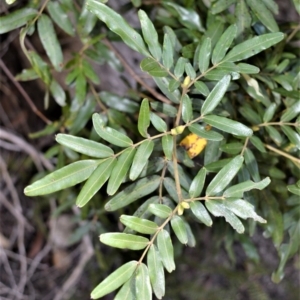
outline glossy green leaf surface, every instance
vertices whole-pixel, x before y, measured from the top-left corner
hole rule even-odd
[[[108,195],[112,195],[115,194],[122,183],[133,161],[133,160],[136,150],[135,148],[128,148],[119,156],[110,176],[107,187],[107,191]]]
[[[94,0],[86,0],[87,9],[94,14],[109,27],[109,29],[121,37],[124,42],[131,48],[136,51],[146,56],[150,56],[150,54],[146,48],[143,40],[139,33],[136,32],[120,15],[110,8],[104,4],[98,1]]]
[[[79,207],[83,207],[100,189],[108,179],[111,174],[112,169],[113,169],[116,162],[116,159],[112,158],[110,158],[99,164],[99,165],[91,175],[86,182],[80,192],[76,200],[76,205]]]
[[[147,234],[153,234],[157,231],[158,227],[158,226],[155,222],[144,219],[139,218],[134,216],[125,215],[121,215],[120,219],[121,223],[137,232]]]
[[[29,21],[34,19],[34,17],[38,14],[37,10],[30,8],[22,8],[8,15],[0,17],[0,25],[1,23],[0,30],[0,34],[2,34],[13,30],[23,26],[24,25]]]
[[[52,64],[57,71],[61,71],[63,63],[63,55],[61,47],[56,35],[52,21],[47,15],[42,14],[39,18],[38,21],[38,31],[39,37],[44,48]]]
[[[91,295],[91,299],[98,299],[115,290],[121,286],[127,281],[128,281],[134,272],[139,262],[135,261],[131,261],[127,263],[120,267],[112,273],[105,279],[92,291]]]
[[[221,151],[227,153],[231,154],[235,154],[235,155],[239,153],[241,153],[241,152],[243,148],[243,144],[241,143],[236,142],[234,143],[229,143],[222,146],[220,148]]]
[[[77,152],[84,154],[88,156],[99,158],[105,158],[114,155],[114,153],[112,149],[100,143],[90,140],[70,135],[66,134],[57,134],[56,137],[56,141],[62,145],[63,145]]]
[[[207,86],[204,82],[200,81],[196,81],[194,84],[196,90],[200,92],[202,95],[207,96],[208,96],[210,92]]]
[[[118,292],[115,297],[114,300],[133,300],[134,298],[134,293],[132,285],[132,277],[128,280],[127,280]]]
[[[206,175],[206,170],[205,168],[201,168],[200,170],[194,178],[190,186],[189,190],[189,194],[191,198],[194,198],[199,197],[203,189],[205,181]]]
[[[167,125],[165,121],[160,117],[156,114],[152,112],[150,112],[150,120],[152,124],[155,128],[157,131],[162,132],[166,132],[167,130]]]
[[[237,65],[237,69],[239,73],[248,74],[256,74],[260,72],[260,69],[257,67],[256,66],[244,63],[240,63],[238,64]]]
[[[294,104],[287,108],[283,114],[280,119],[280,121],[285,122],[291,121],[293,119],[300,114],[300,102],[298,101],[297,100]]]
[[[205,37],[202,41],[199,52],[199,60],[198,58],[199,65],[199,69],[201,73],[204,73],[208,68],[210,60],[211,52],[211,48],[212,48],[211,44],[211,40],[209,37]]]
[[[94,160],[83,160],[81,161],[75,162],[51,173],[47,175],[43,178],[33,183],[25,188],[24,191],[25,195],[30,196],[46,195],[75,185],[87,179],[97,167],[100,161]]]
[[[263,117],[263,122],[265,122],[265,123],[270,121],[273,117],[275,113],[277,106],[275,103],[272,103],[266,110]]]
[[[122,233],[105,233],[100,235],[100,240],[102,243],[112,247],[123,249],[137,250],[141,250],[145,248],[149,242],[147,238],[140,236],[130,234]]]
[[[265,153],[266,153],[266,152],[263,142],[257,137],[253,135],[253,136],[250,137],[250,140],[251,142],[260,152]]]
[[[165,279],[163,266],[157,247],[153,243],[149,249],[147,255],[147,263],[149,271],[150,280],[154,294],[158,299],[162,299],[162,298],[165,294]]]
[[[193,114],[192,103],[190,97],[188,95],[184,95],[182,99],[182,118],[185,123],[187,123],[193,118]]]
[[[122,133],[112,128],[108,127],[104,127],[101,118],[99,114],[95,113],[92,118],[93,122],[93,125],[98,135],[103,139],[110,143],[120,147],[127,147],[132,146],[133,143],[131,139]]]
[[[167,70],[162,67],[156,60],[151,57],[147,57],[142,60],[140,66],[141,70],[148,73],[152,76],[157,77],[164,77],[168,75],[168,74]]]
[[[150,204],[148,208],[150,212],[157,216],[161,218],[165,218],[169,217],[172,212],[172,210],[169,206],[162,204]]]
[[[206,195],[209,196],[213,196],[217,194],[223,190],[231,181],[237,173],[241,167],[243,163],[244,159],[242,156],[237,156],[233,159],[221,169],[210,183],[207,188],[206,191]]]
[[[164,153],[167,158],[167,159],[171,160],[172,159],[173,143],[173,137],[169,134],[162,137],[162,145]]]
[[[131,203],[151,193],[157,188],[158,188],[160,181],[160,176],[154,175],[149,177],[145,178],[139,180],[127,187],[119,193],[109,200],[105,206],[106,211],[114,211]]]
[[[219,141],[223,140],[224,137],[219,133],[211,130],[209,131],[205,130],[201,125],[195,123],[189,126],[188,127],[191,132],[197,135],[202,138],[204,138],[208,140],[215,141]]]
[[[212,4],[211,10],[212,14],[217,14],[221,12],[230,7],[233,3],[237,2],[237,0],[219,0]]]
[[[291,126],[281,126],[281,129],[285,135],[286,135],[290,142],[294,145],[299,149],[300,149],[300,134],[293,130]]]
[[[194,201],[190,203],[191,210],[196,218],[207,226],[212,226],[213,223],[212,220],[205,207],[200,201]]]
[[[162,60],[163,64],[165,67],[165,68],[169,70],[173,65],[174,60],[173,57],[173,48],[171,40],[168,34],[166,33],[165,32],[163,45]]]
[[[153,101],[153,102],[150,103],[151,108],[159,112],[163,113],[168,116],[173,117],[175,117],[177,113],[177,109],[169,104],[158,102]]]
[[[136,281],[136,294],[140,299],[151,300],[152,298],[152,289],[151,287],[149,274],[148,267],[144,264],[143,263],[138,266],[135,279]]]
[[[140,108],[138,120],[138,129],[141,135],[146,138],[148,135],[147,130],[150,124],[150,114],[149,101],[146,97],[142,102]]]
[[[182,218],[176,215],[174,215],[171,220],[171,226],[174,232],[178,239],[181,243],[186,245],[188,241],[188,236],[186,228],[185,223],[182,219]]]
[[[228,87],[231,80],[231,76],[230,75],[226,75],[219,81],[210,93],[204,102],[201,109],[201,113],[202,115],[206,115],[210,113],[215,109],[222,99],[227,90]]]
[[[165,229],[161,230],[157,236],[157,244],[160,256],[162,260],[162,262],[167,271],[170,273],[175,270],[174,253],[172,242],[169,234]]]
[[[256,182],[260,181],[260,175],[258,167],[258,164],[254,155],[252,151],[248,148],[247,148],[244,153],[245,161],[246,166],[251,176],[254,180]]]
[[[65,92],[61,86],[60,86],[56,80],[52,79],[50,87],[50,90],[51,94],[55,100],[57,104],[61,106],[65,106],[66,104],[66,96]]]
[[[203,118],[203,122],[204,121],[212,126],[217,128],[221,130],[222,131],[227,132],[234,135],[247,137],[252,135],[254,133],[251,129],[244,125],[240,123],[227,118],[222,117],[213,115],[209,115],[204,117]]]
[[[284,34],[279,32],[277,33],[270,33],[255,37],[245,41],[237,45],[233,48],[228,53],[223,60],[224,61],[240,61],[255,55],[260,52],[280,42],[284,38]]]

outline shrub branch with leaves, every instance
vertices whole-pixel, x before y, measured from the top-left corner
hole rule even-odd
[[[283,269],[287,261],[299,248],[299,211],[299,181],[287,186],[285,178],[299,176],[300,162],[298,158],[300,146],[299,127],[299,65],[296,61],[295,48],[289,43],[299,31],[292,31],[289,36],[281,33],[272,13],[277,13],[274,1],[243,0],[239,1],[200,1],[207,19],[205,28],[193,2],[187,7],[163,0],[157,17],[158,25],[154,25],[144,10],[137,11],[141,27],[141,34],[128,24],[120,14],[98,0],[87,0],[79,13],[70,1],[46,1],[39,11],[34,8],[24,8],[1,18],[1,34],[26,25],[20,32],[21,47],[33,67],[16,76],[20,81],[41,78],[47,87],[45,102],[47,108],[50,93],[60,106],[68,105],[69,111],[59,123],[51,123],[45,129],[46,134],[53,133],[64,124],[70,134],[58,133],[55,140],[61,145],[92,159],[80,160],[58,169],[26,187],[25,192],[27,196],[45,195],[68,188],[85,181],[76,200],[76,205],[83,208],[105,185],[109,199],[105,206],[105,211],[112,212],[128,206],[128,215],[122,214],[119,221],[126,227],[123,233],[109,232],[100,235],[101,242],[112,247],[133,250],[143,250],[138,260],[125,263],[100,283],[92,292],[91,299],[97,299],[121,287],[114,299],[152,299],[153,292],[159,300],[165,295],[165,268],[169,273],[175,270],[172,234],[183,244],[193,247],[196,241],[190,226],[194,219],[208,226],[214,224],[211,215],[223,218],[241,235],[247,227],[251,236],[256,225],[251,220],[247,225],[239,219],[251,219],[264,225],[265,235],[271,237],[280,254],[281,260],[278,270],[273,274],[273,280],[279,282],[283,277]],[[94,35],[97,18],[104,22],[110,31],[118,35],[124,43],[144,56],[140,66],[154,81],[164,96],[160,100],[146,97],[139,103],[105,92],[97,93],[94,87],[100,81],[88,60],[101,61],[101,56],[117,68],[116,58],[107,47],[103,34]],[[72,11],[77,15],[77,31],[83,44],[81,51],[65,65],[62,51],[53,26],[53,21],[70,36],[74,36],[74,28],[65,13]],[[36,52],[26,49],[25,36],[32,34],[36,21],[39,36],[52,66],[46,63]],[[68,85],[75,84],[75,93],[69,105],[65,92],[55,79],[51,72],[69,69],[66,79]],[[92,115],[94,133],[88,138],[76,137]],[[123,116],[135,113],[139,109],[136,127]],[[230,17],[225,12],[234,3],[235,15]],[[139,201],[139,207],[135,212],[131,209],[133,201]],[[163,25],[162,16],[170,16],[170,21]],[[206,146],[203,157],[193,159]],[[101,113],[94,112],[95,102],[99,104]],[[285,198],[278,203],[275,193]],[[280,162],[286,165],[283,171],[277,166]],[[286,231],[290,239],[282,243]],[[187,135],[192,139],[188,142],[182,142]],[[133,1],[134,5],[139,6],[139,1]],[[179,146],[184,144],[188,151]]]

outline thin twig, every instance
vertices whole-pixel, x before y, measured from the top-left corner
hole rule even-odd
[[[0,60],[0,67],[4,72],[6,75],[12,82],[24,98],[34,113],[42,119],[48,125],[52,123],[43,113],[39,111],[27,93],[23,88],[18,81],[16,81],[14,77],[1,59]]]
[[[161,101],[165,103],[171,103],[171,101],[170,100],[159,93],[142,80],[140,76],[138,76],[132,68],[127,62],[125,59],[115,48],[107,39],[103,39],[103,42],[113,51],[124,67],[135,80],[139,83],[147,90],[156,98]]]
[[[287,153],[280,150],[276,148],[266,144],[264,144],[265,147],[272,151],[285,157],[289,159],[293,162],[299,166],[300,166],[300,159],[295,158],[297,157],[292,156]]]

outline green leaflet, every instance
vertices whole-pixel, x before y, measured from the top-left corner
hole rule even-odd
[[[248,7],[245,2],[245,0],[239,0],[236,5],[235,12],[236,21],[237,27],[237,31],[238,41],[242,41],[244,38],[246,30],[250,28],[251,24],[251,18]]]
[[[132,284],[133,278],[130,278],[122,287],[118,292],[115,297],[114,300],[134,300],[134,292],[132,286]]]
[[[145,178],[139,180],[127,187],[122,191],[108,201],[109,202],[105,205],[105,209],[108,211],[114,211],[131,203],[138,199],[139,199],[151,193],[159,186],[160,180],[160,176],[155,175]]]
[[[100,189],[108,179],[110,176],[116,162],[116,159],[112,158],[109,158],[103,162],[99,164],[99,165],[94,172],[93,172],[84,185],[79,194],[76,201],[76,205],[79,207],[83,207]]]
[[[24,25],[29,21],[34,19],[34,17],[38,14],[37,10],[30,8],[22,8],[6,16],[1,16],[0,18],[0,22],[1,26],[0,27],[0,34],[2,34],[11,31]]]
[[[157,298],[160,299],[165,295],[165,280],[164,271],[160,256],[157,247],[153,244],[149,249],[147,255],[147,263],[149,271],[150,280],[153,290],[154,293]]]
[[[161,259],[164,266],[169,273],[170,273],[175,270],[174,256],[174,252],[172,242],[169,234],[166,230],[162,229],[157,236],[157,244]]]
[[[144,98],[141,104],[139,113],[138,122],[138,129],[141,135],[146,138],[148,137],[147,128],[149,127],[150,123],[150,113],[149,102],[147,98]]]
[[[182,99],[182,118],[185,123],[188,123],[193,117],[193,112],[192,103],[190,97],[186,94],[185,94]]]
[[[135,279],[136,281],[136,296],[137,294],[139,299],[148,300],[152,300],[152,289],[151,287],[149,274],[148,267],[143,263],[138,266]]]
[[[65,106],[66,104],[66,95],[63,89],[58,83],[56,80],[52,79],[50,87],[50,91],[57,104],[61,106]]]
[[[272,103],[266,110],[263,117],[263,122],[267,123],[268,122],[272,119],[275,113],[277,106],[275,103]]]
[[[145,46],[144,42],[141,36],[116,12],[100,2],[95,0],[86,0],[87,9],[90,10],[94,14],[108,26],[110,30],[118,34],[127,45],[134,50],[146,56],[150,56],[150,54],[147,50]]]
[[[244,159],[242,156],[237,156],[233,159],[221,169],[210,183],[207,188],[206,191],[206,195],[209,196],[213,196],[217,194],[223,190],[231,181],[237,173],[242,166]]]
[[[243,60],[257,54],[258,53],[280,42],[284,38],[284,34],[280,32],[276,32],[278,33],[270,33],[255,37],[245,41],[233,47],[223,60],[224,61],[234,61],[232,62]]]
[[[206,170],[205,168],[201,168],[200,170],[194,178],[190,186],[189,190],[189,194],[191,198],[195,198],[200,196],[201,193],[205,182],[206,174]]]
[[[200,72],[203,74],[208,68],[210,60],[212,44],[211,46],[211,39],[208,37],[204,37],[202,40],[201,46],[200,46],[198,62]]]
[[[231,76],[230,75],[226,75],[219,81],[210,93],[203,104],[201,109],[201,113],[203,116],[208,114],[209,113],[210,113],[215,109],[222,99],[227,90],[228,87],[231,80]]]
[[[162,61],[165,68],[169,70],[173,65],[174,62],[173,55],[174,50],[172,44],[171,40],[168,33],[165,33],[164,38],[163,46]]]
[[[237,155],[235,154],[241,153],[242,150],[244,145],[243,144],[238,142],[233,142],[235,143],[230,143],[222,145],[220,148],[221,151],[227,153]]]
[[[231,6],[232,4],[237,2],[237,0],[219,0],[212,5],[211,9],[211,13],[213,14],[217,14],[223,11]]]
[[[252,135],[254,133],[251,129],[244,125],[240,123],[227,118],[222,117],[213,115],[210,115],[203,117],[203,121],[211,125],[212,126],[217,128],[225,132],[227,132],[234,135],[247,137]]]
[[[90,140],[66,134],[57,134],[56,137],[56,141],[62,145],[63,145],[77,152],[84,154],[88,156],[99,158],[105,158],[114,155],[114,153],[112,149],[100,143]]]
[[[158,35],[155,28],[153,24],[147,15],[143,10],[139,10],[138,12],[138,16],[140,21],[144,39],[147,44],[149,48],[150,53],[159,61],[161,57],[162,52],[161,47],[158,40]]]
[[[43,178],[26,187],[24,190],[25,195],[30,196],[46,195],[75,185],[87,179],[97,167],[100,161],[94,160],[82,160],[71,164],[53,172],[47,175]]]
[[[52,64],[57,71],[61,71],[61,70],[63,63],[63,55],[61,47],[56,35],[52,21],[47,15],[42,14],[39,18],[38,21],[38,31],[39,37],[44,48]]]
[[[190,203],[190,205],[191,209],[196,218],[207,226],[212,226],[213,223],[212,220],[205,207],[200,201],[194,201]]]
[[[130,261],[117,269],[105,279],[92,291],[91,296],[92,299],[98,299],[111,292],[117,289],[118,288],[127,281],[128,281],[134,272],[139,262],[135,261]]]
[[[110,176],[107,187],[107,191],[108,195],[112,195],[115,194],[122,183],[132,163],[136,150],[135,148],[128,148],[119,156]]]
[[[131,234],[121,233],[105,233],[100,235],[100,240],[102,243],[112,247],[123,249],[137,250],[141,250],[145,248],[149,242],[149,240],[148,239],[144,237]]]
[[[290,142],[294,145],[299,149],[300,149],[300,134],[293,130],[291,126],[281,126],[281,129],[285,135],[286,135]]]
[[[174,232],[178,239],[181,243],[186,245],[188,241],[188,236],[186,228],[185,223],[182,218],[176,215],[174,215],[171,220],[171,226]]]
[[[132,165],[130,171],[129,177],[131,180],[135,180],[140,174],[147,163],[150,156],[153,150],[154,146],[154,142],[151,140],[146,140],[139,146],[134,157]]]
[[[173,144],[173,137],[169,134],[162,137],[162,145],[164,153],[168,160],[172,160]]]
[[[110,143],[120,147],[129,147],[133,145],[133,143],[131,139],[122,133],[121,133],[114,129],[109,127],[104,127],[103,124],[101,117],[98,113],[94,113],[92,118],[93,122],[93,125],[98,135],[103,139]]]
[[[158,226],[155,222],[144,219],[139,218],[134,216],[121,215],[120,219],[121,223],[122,223],[129,228],[140,233],[147,234],[153,234],[157,231],[158,227]]]
[[[166,132],[167,130],[167,125],[165,121],[155,113],[151,112],[150,113],[150,119],[152,124],[155,128],[157,131],[162,132]]]
[[[300,102],[298,101],[297,100],[294,104],[287,108],[283,114],[280,119],[280,121],[285,122],[291,121],[293,119],[298,115],[300,114]]]
[[[141,61],[140,66],[141,70],[150,74],[151,76],[156,77],[164,77],[168,75],[168,74],[167,70],[162,67],[156,60],[151,57],[146,57],[148,58],[145,58]]]
[[[251,176],[254,180],[256,182],[260,181],[260,174],[258,169],[258,165],[254,155],[252,151],[248,148],[247,148],[244,153],[245,161],[246,166]]]
[[[162,204],[150,204],[148,208],[149,211],[155,215],[159,217],[165,219],[163,218],[168,218],[172,212],[172,210],[169,206]]]

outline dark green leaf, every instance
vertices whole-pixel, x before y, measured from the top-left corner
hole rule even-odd
[[[218,41],[213,51],[212,56],[212,64],[215,65],[219,63],[224,57],[226,53],[233,41],[236,35],[237,29],[236,25],[234,24],[227,28]]]
[[[171,92],[173,92],[180,87],[181,83],[179,80],[171,79],[169,83],[168,90]]]
[[[220,148],[221,151],[229,154],[233,154],[235,155],[241,152],[243,148],[243,144],[238,142],[233,142],[235,143],[230,143],[222,145]]]
[[[231,75],[226,75],[219,81],[210,93],[203,104],[201,109],[201,113],[202,115],[206,115],[211,112],[215,109],[222,99],[227,90],[228,87],[231,79]]]
[[[267,131],[270,136],[270,137],[277,145],[281,145],[283,141],[283,139],[281,135],[278,131],[277,129],[272,126],[267,126],[265,127]]]
[[[206,138],[204,139],[215,141],[219,141],[223,140],[223,136],[217,132],[211,130],[209,131],[205,130],[201,125],[195,123],[189,126],[188,127],[191,132],[197,135],[202,138]]]
[[[152,101],[154,102],[150,102],[151,108],[159,112],[163,113],[168,116],[173,117],[175,117],[177,114],[177,109],[174,107],[170,105],[165,103],[158,102]]]
[[[53,172],[47,175],[43,178],[26,187],[24,191],[25,195],[30,196],[35,196],[49,194],[75,185],[87,179],[97,167],[100,161],[94,160],[83,160],[71,164]]]
[[[139,218],[134,216],[125,215],[121,215],[120,220],[124,225],[140,233],[147,234],[153,234],[157,231],[158,227],[158,226],[155,222],[144,219]]]
[[[115,290],[125,283],[127,281],[128,281],[134,272],[139,262],[135,261],[130,261],[117,269],[105,279],[92,291],[91,296],[92,299],[97,299],[102,297],[107,294]]]
[[[275,113],[277,106],[275,103],[272,103],[266,110],[263,117],[263,122],[267,123],[268,122],[272,119]]]
[[[266,151],[263,143],[259,138],[255,136],[251,136],[250,139],[251,142],[260,152],[265,153],[266,153]]]
[[[95,0],[87,0],[86,3],[87,8],[109,27],[109,29],[121,37],[124,42],[131,48],[136,51],[146,56],[150,56],[150,54],[147,50],[145,46],[144,42],[141,36],[125,21],[123,17],[107,6],[100,2]]]
[[[152,298],[152,289],[151,287],[149,274],[148,267],[144,264],[143,263],[138,266],[136,274],[136,295],[138,295],[139,299],[147,300],[151,300]]]
[[[104,127],[100,116],[98,113],[94,113],[96,114],[93,114],[93,125],[98,135],[103,139],[112,144],[116,145],[120,147],[127,147],[132,146],[133,143],[131,139],[122,133],[112,128],[108,127]]]
[[[108,201],[105,206],[106,211],[114,211],[127,205],[151,193],[156,189],[157,189],[160,183],[160,176],[155,175],[145,178],[141,179],[135,182],[134,183],[127,187],[115,196]]]
[[[138,13],[139,19],[140,21],[144,39],[147,44],[149,48],[150,53],[159,61],[161,57],[162,51],[161,52],[161,47],[158,40],[158,35],[155,28],[153,24],[147,15],[143,10],[139,10]]]
[[[188,241],[188,237],[186,228],[185,223],[182,219],[182,218],[176,215],[174,215],[171,220],[171,226],[174,232],[178,239],[181,243],[186,245]]]
[[[280,32],[276,32],[278,33],[273,33],[265,34],[258,36],[255,37],[245,41],[237,45],[227,54],[223,60],[224,61],[240,61],[255,55],[260,52],[276,44],[282,40],[283,40],[284,36],[284,34]]]
[[[139,132],[143,137],[147,138],[148,136],[147,130],[150,124],[150,113],[149,102],[147,98],[144,98],[141,104],[138,119],[138,128]]]
[[[269,177],[266,177],[266,178],[258,182],[254,182],[249,180],[232,186],[225,190],[223,194],[223,196],[227,198],[230,197],[238,198],[242,198],[244,193],[253,189],[257,189],[261,190],[268,186],[271,181]]]
[[[111,174],[109,181],[108,180],[107,191],[108,195],[112,195],[115,194],[122,183],[132,163],[136,150],[135,148],[128,148],[119,156],[117,162],[114,167]]]
[[[132,165],[130,171],[129,178],[134,181],[140,174],[147,163],[150,156],[153,150],[154,146],[154,142],[151,140],[146,140],[139,146],[134,157]]]
[[[185,66],[185,71],[186,73],[192,80],[196,78],[196,73],[192,65],[190,64],[192,63],[186,63]]]
[[[49,13],[54,22],[64,31],[68,34],[72,36],[74,36],[75,32],[72,24],[68,16],[63,9],[61,4],[58,2],[50,2],[52,1],[48,2],[47,7]]]
[[[98,85],[100,82],[98,75],[96,73],[90,63],[85,60],[83,60],[82,63],[82,71],[85,76],[86,77],[91,80],[94,84]]]
[[[192,182],[189,189],[189,194],[191,198],[195,198],[200,196],[201,193],[205,182],[206,174],[206,169],[202,167],[195,177]]]
[[[163,50],[162,57],[163,65],[169,70],[173,65],[173,52],[174,52],[171,40],[168,34],[167,33],[164,35]]]
[[[212,126],[217,128],[225,132],[227,132],[234,135],[247,137],[252,135],[254,133],[251,129],[244,125],[238,122],[223,117],[212,115],[207,116],[203,117],[203,121],[211,125]]]
[[[292,144],[296,146],[299,150],[300,148],[300,135],[289,126],[281,126],[281,128],[284,133]]]
[[[147,264],[148,266],[150,279],[153,290],[154,293],[157,298],[160,299],[165,295],[165,282],[164,271],[160,256],[156,246],[152,244],[148,251],[147,258]]]
[[[91,175],[86,182],[80,192],[76,200],[76,205],[79,207],[83,207],[101,188],[108,179],[117,160],[113,158],[109,158],[101,163],[99,165],[96,169]]]
[[[167,130],[167,125],[165,121],[155,113],[151,112],[150,113],[150,119],[152,124],[155,128],[157,131],[162,132],[166,132]]]
[[[39,18],[38,21],[38,29],[39,37],[44,48],[52,64],[57,71],[61,71],[63,63],[63,55],[61,47],[56,35],[52,21],[47,15],[42,14]]]
[[[166,95],[169,100],[176,104],[178,104],[180,101],[180,94],[179,90],[175,90],[174,92],[170,92],[168,89],[169,85],[169,82],[167,78],[162,78],[154,77],[153,79],[158,87],[159,87],[162,92]]]
[[[211,7],[211,13],[213,14],[217,14],[223,11],[228,8],[233,4],[237,2],[237,0],[218,0],[220,1],[216,1]]]
[[[204,73],[208,68],[210,60],[212,44],[211,46],[211,39],[208,37],[204,37],[202,40],[201,47],[200,45],[198,64],[199,62],[199,69],[201,73]]]
[[[193,114],[192,103],[190,97],[186,94],[185,94],[182,99],[182,118],[185,123],[187,123],[193,118]]]
[[[30,8],[23,8],[16,11],[5,16],[1,16],[0,19],[0,25],[1,23],[0,30],[0,34],[6,33],[11,31],[24,25],[29,21],[34,19],[38,12],[34,9]]]
[[[77,77],[75,83],[75,92],[76,102],[80,105],[82,105],[84,102],[86,96],[87,88],[87,82],[85,77],[81,72]]]
[[[112,149],[104,145],[91,140],[86,139],[66,134],[59,134],[57,135],[56,136],[56,141],[62,145],[63,145],[77,152],[84,154],[88,156],[99,158],[105,158],[114,155],[114,153]]]
[[[251,17],[249,11],[249,9],[245,2],[245,0],[239,0],[237,3],[235,10],[235,14],[237,27],[237,32],[238,40],[240,41],[244,40],[244,37],[247,29],[249,29],[251,25]]]
[[[162,137],[162,145],[164,153],[168,160],[172,160],[173,150],[173,137],[169,134]]]
[[[66,97],[65,93],[63,89],[58,83],[56,80],[52,79],[50,87],[50,91],[57,104],[59,104],[61,106],[65,106],[66,104]]]
[[[158,62],[151,57],[147,57],[142,60],[140,66],[141,70],[146,72],[155,77],[164,77],[168,75],[168,74],[167,70],[162,67]]]
[[[285,122],[291,121],[293,119],[300,114],[300,101],[296,101],[293,105],[287,108],[282,116],[281,115],[280,121]],[[298,96],[299,98],[299,95]]]
[[[195,247],[196,243],[196,240],[194,235],[189,224],[187,223],[185,223],[188,236],[188,246],[191,247]]]
[[[300,188],[295,184],[291,185],[288,185],[287,188],[291,193],[296,195],[300,196]]]
[[[251,176],[255,182],[256,182],[260,181],[260,174],[258,169],[258,165],[254,155],[252,151],[248,148],[247,148],[244,153],[245,161],[246,166]]]
[[[238,71],[239,73],[248,74],[256,74],[260,72],[260,69],[258,67],[248,64],[244,63],[240,63],[238,64],[237,65]]]
[[[174,252],[172,242],[169,234],[165,229],[161,230],[157,236],[157,244],[158,248],[162,261],[163,265],[170,274],[173,270],[175,270],[174,256]]]
[[[49,66],[45,63],[37,53],[33,51],[28,51],[28,56],[34,70],[48,87],[51,83],[51,77],[50,70]]]
[[[195,89],[203,95],[207,97],[208,96],[210,91],[209,90],[207,86],[204,82],[198,81],[194,83],[194,85]]]
[[[38,78],[39,78],[39,77],[35,70],[33,69],[23,69],[22,72],[15,76],[15,80],[20,81],[27,81],[34,80]]]
[[[237,173],[241,167],[243,163],[244,159],[242,156],[237,156],[233,159],[221,169],[210,183],[207,188],[206,191],[206,195],[209,196],[213,196],[221,192],[231,181]]]
[[[169,217],[172,212],[172,209],[168,206],[161,204],[150,204],[148,209],[149,209],[150,213],[151,212],[155,215],[159,217],[164,219],[168,217]]]
[[[185,173],[183,168],[178,164],[177,167],[178,175],[180,180],[180,184],[184,189],[188,190],[190,186],[191,182],[191,181],[188,175]],[[174,166],[173,161],[168,161],[167,166],[169,171],[175,179],[175,177]]]
[[[205,207],[200,201],[194,201],[190,203],[190,205],[191,209],[196,218],[207,226],[212,226],[213,223],[212,220]]]
[[[175,65],[174,71],[174,75],[178,78],[179,78],[183,75],[185,68],[185,64],[189,61],[186,58],[180,57],[177,61]]]

